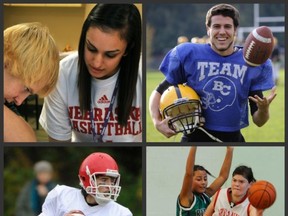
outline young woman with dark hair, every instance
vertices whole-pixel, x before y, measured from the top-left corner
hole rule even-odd
[[[220,190],[216,193],[207,209],[204,214],[204,216],[217,216],[224,215],[258,216],[262,216],[264,209],[257,209],[251,205],[248,199],[247,194],[249,188],[256,180],[254,177],[253,172],[251,168],[243,165],[237,167],[233,172],[232,177],[231,188],[224,188]]]
[[[138,142],[142,141],[142,120],[141,115],[142,111],[141,50],[141,16],[136,6],[132,4],[97,4],[91,11],[87,17],[83,25],[79,43],[78,52],[63,59],[60,64],[60,75],[57,88],[50,96],[46,98],[40,119],[40,123],[49,135],[50,140],[67,141],[110,142]]]
[[[207,174],[213,177],[211,173],[204,168],[204,167],[199,165],[195,165],[196,147],[191,147],[187,160],[186,165],[186,171],[184,177],[180,194],[177,200],[177,204],[176,215],[179,216],[189,215],[194,216],[202,215],[210,202],[210,198],[218,191],[228,178],[232,161],[233,153],[233,147],[227,147],[227,151],[219,174],[212,183],[208,187],[208,179]]]

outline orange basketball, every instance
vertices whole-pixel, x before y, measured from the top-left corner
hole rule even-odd
[[[265,180],[259,180],[252,184],[248,191],[248,198],[250,202],[252,205],[253,206],[258,209],[265,209],[271,206],[274,202],[276,198],[276,191],[274,185],[269,182]]]

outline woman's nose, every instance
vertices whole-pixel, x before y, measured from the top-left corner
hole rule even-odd
[[[103,63],[103,58],[101,54],[96,54],[93,56],[92,63],[93,67],[98,68],[100,68]]]

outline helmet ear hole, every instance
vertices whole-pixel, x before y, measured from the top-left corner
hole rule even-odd
[[[176,132],[182,132],[186,134],[192,133],[194,130],[196,128],[204,125],[204,119],[202,115],[202,111],[200,98],[196,92],[190,87],[186,85],[180,84],[179,85],[171,86],[166,90],[165,90],[160,99],[160,112],[162,113],[162,117],[165,118],[169,117],[171,118],[168,123],[169,127]]]

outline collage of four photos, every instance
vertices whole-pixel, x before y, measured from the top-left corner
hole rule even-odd
[[[138,3],[132,4],[124,3],[3,3],[3,92],[4,96],[3,117],[3,177],[2,216],[157,216],[284,216],[286,191],[285,158],[285,31],[285,1],[281,3]]]

